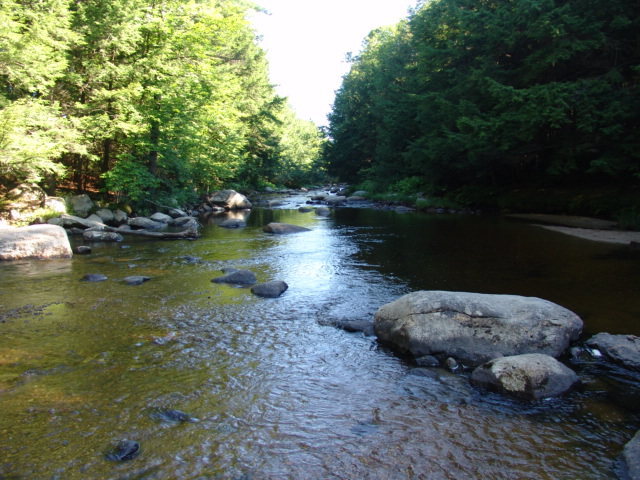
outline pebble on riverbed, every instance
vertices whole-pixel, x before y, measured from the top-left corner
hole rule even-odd
[[[106,459],[113,461],[126,461],[131,460],[135,458],[139,455],[141,451],[140,444],[135,441],[125,439],[120,441],[113,450],[106,454]]]

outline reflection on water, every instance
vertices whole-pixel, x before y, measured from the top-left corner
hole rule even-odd
[[[435,217],[363,210],[338,210],[330,219],[295,211],[256,210],[247,219],[247,228],[228,230],[210,223],[199,241],[162,242],[127,239],[127,245],[95,245],[93,255],[60,262],[29,262],[0,265],[0,475],[34,478],[398,479],[499,478],[510,479],[615,478],[615,459],[640,424],[638,415],[615,397],[597,365],[572,365],[583,375],[584,388],[564,398],[530,404],[481,393],[469,385],[467,375],[417,368],[379,348],[373,338],[320,325],[324,319],[369,319],[380,305],[414,289],[444,289],[536,295],[553,300],[583,315],[588,329],[640,334],[633,320],[640,312],[640,301],[631,292],[637,290],[640,269],[638,253],[571,238],[526,225],[479,217]],[[290,288],[278,299],[255,298],[248,289],[210,283],[223,267],[250,268],[260,281],[285,280]],[[136,459],[118,464],[103,457],[121,438],[139,441],[143,451]],[[311,227],[311,232],[286,236],[267,235],[260,228],[271,220]],[[160,408],[180,409],[200,419],[197,423],[161,422],[152,414]],[[127,286],[121,279],[132,274],[153,277],[140,286]],[[106,282],[89,283],[78,280],[88,272],[108,275]]]

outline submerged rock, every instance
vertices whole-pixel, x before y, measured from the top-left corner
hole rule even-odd
[[[601,352],[609,359],[616,363],[633,370],[640,371],[640,337],[632,335],[614,335],[607,333],[599,333],[585,342],[587,346],[598,349]]]
[[[251,292],[256,295],[261,297],[270,298],[276,298],[280,296],[288,289],[288,285],[283,281],[276,280],[256,285],[251,288]]]
[[[477,367],[472,373],[471,380],[473,384],[522,398],[533,400],[561,395],[567,391],[579,381],[576,373],[549,355],[539,354],[525,354],[495,359]]]
[[[150,415],[153,419],[163,422],[188,423],[193,423],[200,422],[198,418],[194,417],[189,414],[179,410],[173,409],[158,408],[153,410]]]
[[[263,231],[267,233],[278,234],[287,234],[310,231],[310,229],[301,226],[288,224],[284,223],[272,222],[263,227]]]
[[[242,219],[236,218],[226,218],[217,225],[224,228],[233,229],[246,227],[246,223],[247,222]]]
[[[319,325],[329,326],[341,329],[347,332],[355,333],[360,332],[367,336],[374,336],[373,321],[369,318],[323,318],[318,320]]]
[[[583,322],[576,314],[560,306],[539,298],[510,295],[493,295],[462,292],[428,291],[418,291],[406,295],[380,308],[375,315],[375,332],[381,341],[401,353],[420,357],[426,355],[440,355],[453,357],[469,365],[477,365],[497,357],[527,353],[542,353],[555,357],[560,355],[568,348],[571,341],[576,340],[582,330]]]
[[[241,285],[251,285],[255,284],[257,280],[256,275],[252,272],[248,270],[233,270],[220,277],[215,278],[211,280],[214,283],[223,283]]]
[[[0,227],[0,260],[39,259],[64,258],[72,257],[72,250],[65,230],[61,226],[48,225],[34,225],[23,227]]]
[[[151,277],[147,276],[141,276],[136,275],[132,276],[124,277],[123,281],[128,285],[139,285],[151,279]]]
[[[112,451],[106,454],[106,458],[111,461],[126,461],[131,460],[135,458],[140,454],[141,450],[140,444],[136,441],[128,440],[125,439],[120,441]]]
[[[81,279],[81,281],[92,282],[99,282],[107,280],[108,278],[106,275],[102,274],[85,274]]]

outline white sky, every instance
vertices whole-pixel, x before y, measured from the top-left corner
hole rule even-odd
[[[326,115],[330,112],[335,93],[349,67],[345,60],[347,52],[358,53],[365,37],[374,28],[394,24],[408,15],[409,9],[415,6],[417,0],[256,0],[257,4],[271,14],[255,14],[253,22],[258,34],[262,36],[261,46],[266,50],[271,72],[271,80],[276,86],[278,93],[289,98],[289,102],[300,118],[313,121],[318,125],[327,125]]]

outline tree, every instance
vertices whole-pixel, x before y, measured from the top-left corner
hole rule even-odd
[[[8,183],[38,182],[47,176],[62,176],[65,170],[56,160],[63,152],[83,150],[75,124],[61,113],[56,102],[51,99],[52,88],[67,66],[65,53],[76,37],[70,28],[70,15],[67,2],[62,0],[45,0],[36,2],[9,0],[0,4],[0,175]]]

